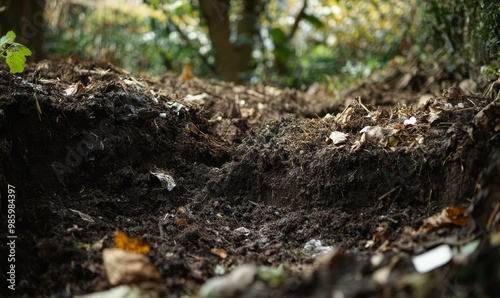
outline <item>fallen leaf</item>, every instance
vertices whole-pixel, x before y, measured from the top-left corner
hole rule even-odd
[[[130,284],[145,281],[154,281],[161,282],[162,278],[157,269],[152,265],[147,257],[141,254],[130,252],[115,248],[103,249],[103,260],[104,266],[108,280],[111,285],[126,284]]]
[[[381,126],[375,126],[373,127],[367,128],[365,133],[364,134],[365,138],[364,139],[369,142],[375,145],[378,145],[382,147],[386,147],[388,145],[389,139],[392,136],[398,132],[398,129],[379,127]]]
[[[125,251],[143,254],[149,253],[150,249],[150,248],[149,244],[138,238],[131,238],[127,237],[124,233],[119,231],[115,231],[115,239],[114,237],[115,248],[121,249]]]
[[[335,121],[342,127],[346,126],[350,120],[352,113],[353,115],[354,109],[355,108],[348,106],[342,111],[344,112],[338,113],[335,117]]]
[[[486,128],[490,126],[490,125],[495,126],[495,132],[496,130],[496,125],[498,125],[498,120],[500,113],[500,102],[496,101],[493,101],[481,110],[474,118],[474,124],[478,127],[482,127]]]
[[[427,116],[427,122],[432,123],[440,119],[444,116],[445,111],[444,110],[446,109],[445,104],[444,104],[440,101],[436,99],[428,101],[428,105],[429,112]]]
[[[181,218],[181,220],[180,218],[177,222],[177,225],[182,226],[187,226],[188,224],[186,220]]]
[[[453,225],[461,227],[465,226],[469,223],[471,218],[470,215],[464,215],[467,209],[466,207],[447,207],[443,209],[441,213],[432,216],[424,220],[422,226],[419,228],[418,233],[424,233],[435,229],[440,228],[446,225]]]
[[[71,85],[71,86],[64,90],[64,95],[68,96],[77,94],[84,90],[84,88],[83,84],[79,81],[76,83]]]
[[[176,185],[174,178],[166,172],[164,171],[159,170],[157,171],[150,171],[150,174],[157,178],[160,182],[161,186],[171,192]]]

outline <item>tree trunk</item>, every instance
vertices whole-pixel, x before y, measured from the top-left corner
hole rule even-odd
[[[45,0],[25,0],[21,1],[11,0],[0,0],[0,8],[4,8],[0,13],[0,33],[2,36],[12,29],[16,35],[16,42],[20,43],[28,47],[32,52],[32,56],[27,59],[34,61],[36,61],[43,59],[44,55],[42,48],[44,37],[45,24],[44,19]]]
[[[215,54],[216,62],[216,72],[222,79],[239,83],[244,82],[247,72],[252,70],[251,59],[254,37],[258,34],[257,25],[258,17],[262,9],[261,0],[245,0],[243,4],[242,15],[238,25],[236,42],[231,43],[231,33],[229,16],[230,0],[199,0],[200,8],[208,28],[210,37]]]

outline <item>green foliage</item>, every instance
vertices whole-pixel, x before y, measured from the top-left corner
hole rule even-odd
[[[260,35],[257,39],[238,34],[238,24],[244,1],[231,1],[229,12],[230,28],[233,46],[253,43],[253,52],[250,64],[255,66],[246,76],[251,84],[270,83],[297,87],[308,86],[316,82],[331,84],[333,76],[336,85],[348,85],[371,74],[375,70],[382,67],[396,55],[401,54],[402,37],[422,34],[414,26],[419,4],[416,0],[364,0],[360,1],[336,0],[310,1],[292,38],[292,25],[304,4],[303,0],[266,0],[265,10],[257,17],[256,25]],[[57,53],[63,57],[74,53],[82,58],[106,59],[136,74],[162,75],[167,71],[179,74],[187,58],[194,66],[195,76],[213,78],[216,60],[207,28],[196,1],[174,0],[149,0],[149,5],[143,4],[130,7],[124,4],[94,8],[87,7],[70,12],[71,16],[48,32],[49,47],[48,52]],[[55,15],[53,19],[65,19]],[[410,45],[415,40],[411,36]]]
[[[274,47],[273,53],[275,58],[283,62],[289,60],[290,58],[293,54],[293,50],[286,35],[283,30],[279,28],[274,28],[276,29],[271,30],[270,34]]]
[[[500,68],[495,67],[492,65],[483,65],[480,70],[482,74],[489,75],[500,76]]]
[[[313,25],[316,29],[322,28],[324,27],[324,23],[318,18],[315,16],[311,14],[305,14],[304,19],[306,20]]]
[[[10,73],[19,73],[24,71],[25,64],[26,60],[26,56],[30,56],[32,53],[28,48],[21,44],[14,42],[16,35],[13,31],[9,31],[7,34],[0,38],[0,56],[7,60],[6,62],[10,69]]]
[[[183,1],[168,1],[166,4],[155,3],[159,7],[153,8],[145,4],[134,6],[126,4],[107,6],[94,9],[87,7],[74,7],[67,18],[68,22],[50,28],[47,34],[48,40],[46,44],[48,48],[47,52],[54,53],[64,58],[73,55],[85,59],[107,60],[137,75],[164,75],[167,71],[179,75],[185,61],[189,59],[195,67],[196,76],[208,76],[211,72],[198,54],[198,50],[204,48],[201,42],[197,41],[196,37],[204,36],[203,32],[196,32],[191,24],[185,29],[186,35],[181,37],[177,29],[178,23],[186,23],[190,21],[186,16],[197,16],[191,5]],[[173,10],[167,14],[163,11],[164,9]],[[192,44],[187,45],[185,38]]]
[[[286,60],[289,72],[285,76],[269,75],[270,71],[264,68],[262,76],[273,82],[297,87],[312,85],[315,81],[331,85],[331,78],[335,77],[335,85],[339,88],[345,88],[370,75],[374,71],[383,67],[398,54],[403,54],[402,40],[407,36],[413,33],[412,28],[418,7],[416,1],[384,0],[365,0],[361,1],[339,0],[324,0],[310,5],[293,40],[287,40],[287,28],[279,22],[281,13],[287,14],[290,5],[282,5],[283,11],[279,13],[279,4],[275,8],[271,3],[266,15],[268,19],[271,14],[278,16],[267,25],[265,18],[261,24],[274,28],[286,28],[269,30],[274,47],[270,60],[275,59],[281,61]],[[292,3],[293,1],[282,0],[282,2]],[[288,45],[289,52],[283,46]]]
[[[439,51],[445,56],[448,61],[457,64],[463,63],[477,74],[481,66],[488,67],[494,65],[498,67],[500,60],[500,2],[488,0],[471,1],[467,0],[429,0],[424,2],[422,15],[418,30],[423,34],[415,35],[418,43],[420,52]]]

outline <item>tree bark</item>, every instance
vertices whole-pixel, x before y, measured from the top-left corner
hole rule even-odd
[[[231,42],[231,24],[229,18],[230,0],[199,0],[201,11],[207,25],[210,37],[215,54],[216,64],[216,72],[222,79],[239,83],[244,82],[246,73],[252,69],[251,60],[254,39],[258,32],[257,27],[258,17],[262,9],[261,0],[244,0],[241,18],[238,24],[237,33],[235,43]]]
[[[44,58],[43,48],[44,34],[45,27],[44,16],[45,0],[26,0],[22,1],[12,0],[0,0],[0,8],[4,8],[0,13],[0,33],[2,36],[12,29],[16,35],[16,42],[20,43],[28,47],[32,52],[32,56],[27,58],[32,61],[38,61]]]

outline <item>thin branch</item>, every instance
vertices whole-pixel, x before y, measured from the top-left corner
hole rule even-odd
[[[291,40],[294,36],[298,28],[300,22],[305,16],[305,10],[307,9],[308,1],[309,0],[304,0],[304,3],[302,8],[299,13],[296,17],[293,25],[288,36],[289,39]]]
[[[199,50],[197,47],[193,45],[191,41],[183,31],[172,21],[170,17],[169,17],[168,21],[168,25],[174,28],[175,31],[178,32],[182,40],[186,43],[188,47],[194,50],[204,64],[209,68],[211,72],[215,74],[215,69],[213,65],[208,62],[208,58],[206,56],[199,52]]]

